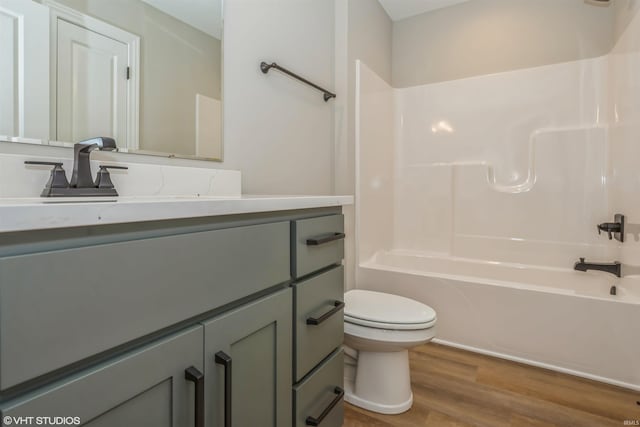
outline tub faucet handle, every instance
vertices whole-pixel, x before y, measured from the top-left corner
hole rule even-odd
[[[616,214],[614,218],[614,222],[607,222],[597,225],[598,234],[601,234],[603,230],[607,233],[609,240],[613,240],[613,238],[621,242],[624,242],[624,231],[625,219],[624,215],[620,214]]]

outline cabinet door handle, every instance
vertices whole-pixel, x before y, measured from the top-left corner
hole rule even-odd
[[[336,395],[329,405],[322,411],[318,418],[310,416],[306,418],[305,424],[309,426],[319,426],[324,419],[339,402],[343,398],[344,394],[344,390],[337,386],[334,389],[334,394]]]
[[[336,232],[329,235],[326,235],[313,238],[306,239],[306,245],[311,246],[316,246],[332,242],[338,240],[344,239],[346,237],[345,233],[340,232]]]
[[[185,380],[195,383],[195,427],[204,427],[204,377],[203,373],[196,368],[192,366],[185,370]]]
[[[315,325],[313,326],[319,325],[341,310],[345,305],[345,303],[340,301],[335,301],[334,306],[332,309],[325,313],[321,316],[317,318],[311,317],[307,318],[306,323],[308,325]]]
[[[225,374],[224,375],[224,427],[232,427],[232,358],[223,351],[220,351],[215,354],[215,363],[223,365]]]

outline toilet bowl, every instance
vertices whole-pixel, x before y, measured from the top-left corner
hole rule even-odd
[[[408,349],[429,342],[435,334],[436,313],[431,307],[404,297],[384,293],[362,290],[352,290],[345,293],[344,323],[345,327],[345,400],[354,405],[375,412],[386,414],[399,414],[410,409],[413,402],[410,380]]]

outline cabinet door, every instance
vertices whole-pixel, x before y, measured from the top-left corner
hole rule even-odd
[[[290,288],[241,307],[205,323],[205,377],[206,425],[220,427],[270,427],[284,427],[291,426],[292,411],[291,390],[292,362],[291,348],[292,332],[292,294]]]
[[[186,379],[186,371],[197,374],[203,372],[202,348],[203,342],[202,326],[197,326],[115,359],[65,381],[46,388],[18,401],[6,404],[1,411],[3,417],[12,417],[12,424],[19,424],[19,417],[33,417],[33,424],[37,421],[35,417],[51,417],[52,422],[46,422],[41,425],[54,425],[56,417],[78,417],[81,426],[100,427],[127,426],[146,427],[184,427],[202,425],[196,423],[196,398],[202,406],[202,385],[198,391],[196,378]]]

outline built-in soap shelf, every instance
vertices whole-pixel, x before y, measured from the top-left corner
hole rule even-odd
[[[488,160],[491,154],[484,159],[431,163],[415,163],[408,165],[406,169],[423,168],[452,168],[455,178],[472,174],[475,183],[485,182],[495,192],[516,194],[532,191],[540,177],[552,179],[584,179],[586,175],[582,170],[587,161],[589,174],[600,182],[606,173],[606,128],[602,126],[547,128],[534,131],[527,143],[527,160],[520,163],[528,165],[520,170],[516,167],[503,166],[511,169],[509,174],[499,174],[502,168],[496,162]],[[512,178],[511,182],[504,182],[499,176],[508,175]]]

